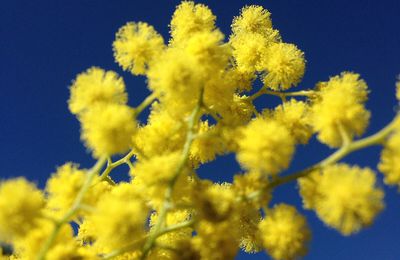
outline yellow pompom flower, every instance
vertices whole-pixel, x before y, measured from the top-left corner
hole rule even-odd
[[[125,70],[129,70],[135,75],[141,75],[145,74],[152,61],[160,55],[164,48],[164,42],[162,36],[158,34],[154,28],[146,23],[140,22],[138,23],[130,22],[120,28],[116,35],[116,39],[113,43],[114,56],[117,63]]]
[[[193,237],[192,241],[194,248],[198,251],[200,255],[200,259],[208,259],[212,260],[227,259],[234,259],[237,253],[239,248],[239,244],[237,232],[234,223],[235,222],[225,221],[217,223],[205,221],[201,221],[195,228],[197,235]]]
[[[268,253],[273,259],[282,260],[294,259],[303,256],[307,253],[307,244],[311,237],[311,233],[308,227],[305,217],[298,213],[296,209],[292,206],[284,204],[280,204],[275,206],[272,210],[268,211],[265,219],[260,222],[259,227],[259,231],[263,241],[263,244]]]
[[[124,153],[130,148],[132,137],[136,131],[137,128],[133,109],[124,105],[110,104],[108,105],[99,105],[92,108],[85,113],[80,117],[81,125],[82,125],[81,138],[89,149],[92,150],[95,157],[106,156],[110,156],[114,154]]]
[[[111,249],[121,248],[123,246],[136,241],[142,239],[145,234],[145,227],[148,216],[148,207],[142,198],[137,192],[133,190],[133,187],[128,184],[116,187],[109,195],[102,198],[97,205],[96,210],[90,218],[90,219],[96,240],[96,244],[103,247]]]
[[[152,158],[139,160],[134,166],[130,173],[133,179],[132,182],[136,190],[140,191],[150,203],[151,206],[156,209],[162,205],[165,197],[165,192],[173,177],[174,178],[182,158],[180,152],[174,152],[172,153],[155,156],[150,157]],[[188,202],[190,198],[190,192],[192,188],[188,174],[189,168],[185,164],[183,170],[177,178],[172,195],[173,200],[181,202]]]
[[[190,153],[190,157],[194,163],[199,162],[204,163],[215,160],[216,156],[221,154],[225,151],[223,142],[220,137],[218,130],[214,125],[210,126],[207,120],[200,123],[198,132],[198,136],[193,142],[191,146]]]
[[[241,165],[250,170],[258,170],[268,174],[276,174],[288,167],[295,149],[295,145],[294,140],[287,128],[277,121],[264,119],[265,118],[256,118],[245,127],[242,132],[243,136],[239,136],[237,141],[239,145],[239,149],[236,156]]]
[[[400,162],[399,164],[400,156],[400,133],[397,129],[389,138],[384,145],[381,155],[380,164],[379,162],[378,169],[385,175],[384,182],[388,185],[396,185],[400,187]]]
[[[61,243],[55,246],[54,247],[53,249],[49,251],[46,257],[47,260],[53,260],[70,259],[91,260],[100,260],[101,258],[97,256],[95,252],[86,247],[80,247],[75,243],[73,242],[76,242],[72,240],[66,243]]]
[[[45,205],[44,197],[41,191],[37,189],[35,185],[22,178],[17,178],[9,180],[0,183],[0,240],[8,240],[24,236],[28,231],[37,225],[37,221],[41,218],[43,209]]]
[[[240,16],[234,18],[231,26],[234,34],[245,33],[257,33],[263,35],[268,34],[268,29],[272,29],[272,22],[270,17],[271,15],[269,11],[260,6],[255,5],[247,6],[242,8]]]
[[[190,55],[178,49],[170,49],[161,56],[156,64],[150,68],[148,75],[150,89],[165,95],[162,100],[166,102],[174,102],[183,107],[187,107],[189,111],[197,101],[197,99],[200,93],[200,88],[203,83],[204,76],[199,69],[199,64],[192,54]],[[177,110],[175,114],[181,114],[182,110]]]
[[[123,79],[116,73],[112,71],[106,71],[97,67],[93,67],[78,75],[70,88],[69,110],[74,114],[80,114],[95,105],[100,104],[126,104],[128,99],[127,93],[125,91],[125,85]]]
[[[212,31],[215,27],[215,20],[216,18],[208,7],[202,4],[196,4],[191,1],[183,1],[176,9],[171,20],[170,27],[171,31],[170,31],[172,39],[171,40],[171,44],[174,45],[185,43],[187,39],[191,38],[195,33],[207,31]]]
[[[307,196],[305,200],[309,201],[308,206],[313,207],[321,220],[328,225],[336,229],[344,235],[349,235],[357,232],[362,228],[371,225],[376,216],[384,207],[383,196],[384,198],[384,191],[376,186],[376,178],[374,172],[368,168],[351,167],[345,164],[330,165],[323,169],[322,174],[318,177],[313,177],[316,181],[316,188],[304,181],[305,186],[300,183],[301,194]]]
[[[314,130],[318,132],[318,139],[331,147],[338,147],[342,145],[344,140],[341,131],[345,131],[349,137],[359,136],[363,134],[368,124],[370,116],[370,112],[366,110],[364,103],[366,102],[368,92],[366,83],[356,74],[348,72],[344,72],[339,76],[332,77],[328,82],[323,82],[318,85],[319,91],[312,107],[312,122]]]
[[[78,165],[71,163],[67,163],[58,168],[56,173],[49,178],[46,185],[46,190],[48,194],[47,203],[47,208],[50,209],[52,213],[61,218],[72,206],[86,179],[86,171],[78,168]],[[110,186],[105,182],[98,182],[97,184],[90,188],[83,198],[83,203],[89,206],[93,206],[100,200],[102,195],[106,194],[110,190]],[[83,213],[85,212],[79,212],[79,215]]]
[[[29,229],[25,235],[13,243],[18,259],[37,259],[38,255],[42,249],[43,245],[51,235],[53,231],[54,227],[54,223],[50,221],[46,220],[41,220],[35,228]],[[57,260],[52,257],[58,255],[57,251],[61,249],[60,246],[68,245],[75,242],[73,236],[73,230],[70,224],[64,224],[56,235],[54,240],[48,251],[46,259]],[[54,248],[56,250],[53,255]]]
[[[258,71],[264,71],[265,73],[263,81],[266,86],[274,90],[285,90],[298,84],[301,80],[305,71],[305,62],[304,53],[295,46],[296,45],[285,43],[276,43],[269,46],[261,59],[260,63],[257,67]]]
[[[304,102],[295,100],[296,99],[291,99],[275,108],[271,115],[267,115],[280,122],[288,128],[292,135],[295,139],[297,143],[306,144],[310,138],[312,134],[312,127],[310,123],[309,116],[309,109],[308,105]]]
[[[139,147],[143,154],[148,157],[170,153],[179,150],[183,146],[186,135],[186,124],[173,116],[162,108],[162,106],[158,103],[154,103],[151,108],[151,112],[149,116],[147,124],[139,128],[137,132],[133,137],[133,141],[137,147]]]

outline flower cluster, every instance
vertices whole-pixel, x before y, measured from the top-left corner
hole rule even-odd
[[[170,37],[167,41],[149,24],[142,22],[129,22],[120,28],[113,43],[114,60],[125,70],[135,75],[144,76],[151,94],[136,107],[130,107],[124,80],[115,72],[93,67],[77,75],[70,87],[69,111],[80,121],[82,142],[97,162],[91,169],[84,169],[69,161],[58,168],[49,178],[44,190],[23,178],[0,181],[0,243],[12,247],[0,247],[0,259],[94,259],[234,259],[240,249],[251,254],[264,250],[274,259],[294,259],[306,255],[312,235],[305,216],[292,205],[271,203],[272,190],[297,179],[304,209],[313,210],[321,221],[346,236],[356,233],[369,226],[384,208],[384,191],[377,183],[376,173],[371,169],[338,162],[350,153],[372,145],[384,145],[378,169],[383,173],[385,184],[400,186],[400,117],[372,136],[362,138],[369,121],[370,113],[365,106],[368,96],[368,86],[357,73],[345,72],[317,84],[315,88],[291,92],[287,91],[299,84],[304,74],[306,62],[304,54],[295,44],[284,42],[278,30],[273,25],[270,12],[260,6],[245,6],[233,20],[231,33],[227,38],[216,26],[216,17],[207,6],[184,0],[176,9],[170,23]],[[314,134],[321,143],[337,150],[329,157],[291,175],[282,172],[288,170],[298,145],[306,145]],[[230,183],[215,183],[198,175],[197,169],[225,154],[235,154],[241,168]],[[283,102],[277,106],[254,106],[254,100],[263,95],[277,96]],[[113,170],[122,165],[128,165],[130,182],[113,181]],[[144,119],[138,116],[149,108],[149,117]],[[400,83],[397,83],[397,96],[400,100]]]

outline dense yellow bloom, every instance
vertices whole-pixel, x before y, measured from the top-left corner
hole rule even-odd
[[[176,151],[182,147],[185,140],[186,128],[185,124],[181,121],[173,116],[162,108],[159,103],[154,103],[151,108],[151,112],[148,119],[148,122],[145,126],[139,127],[138,132],[133,137],[133,141],[137,147],[139,147],[143,154],[148,157],[158,155],[160,155]]]
[[[104,105],[105,106],[100,105],[93,107],[81,116],[80,119],[82,126],[81,138],[89,149],[92,150],[95,157],[106,156],[126,152],[131,146],[131,141],[137,127],[134,115],[134,110],[127,106],[114,104]]]
[[[348,72],[344,72],[339,76],[332,77],[328,82],[323,82],[319,84],[318,96],[315,101],[312,107],[312,121],[314,129],[318,132],[318,139],[323,143],[327,144],[332,147],[338,147],[343,144],[343,140],[340,128],[344,130],[350,138],[363,134],[369,122],[370,114],[364,106],[368,92],[366,83],[356,74]]]
[[[46,190],[48,194],[47,206],[52,212],[54,214],[59,217],[63,216],[72,206],[76,197],[81,189],[86,179],[86,171],[78,168],[78,165],[71,163],[67,163],[58,168],[56,173],[49,178],[46,185]],[[101,197],[103,195],[110,189],[109,185],[105,182],[99,182],[90,189],[85,195],[83,199],[83,204],[90,206],[94,206]]]
[[[128,185],[122,185],[115,188],[109,196],[103,197],[101,201],[98,204],[95,213],[91,216],[90,220],[95,231],[96,243],[108,248],[119,248],[142,238],[145,233],[145,226],[148,215],[148,209],[142,198],[134,191],[132,186]]]
[[[244,198],[252,195],[256,192],[263,191],[263,193],[255,199],[250,201],[253,205],[253,207],[260,208],[268,204],[271,198],[270,190],[266,190],[266,186],[268,185],[268,180],[265,175],[258,171],[252,171],[245,174],[236,174],[234,177],[233,186],[236,196],[240,198]]]
[[[305,62],[304,53],[295,46],[296,45],[285,43],[275,43],[268,47],[262,58],[258,67],[258,71],[265,71],[263,81],[266,86],[274,90],[285,90],[298,84],[301,80],[305,71]]]
[[[217,157],[215,156],[224,153],[224,145],[215,126],[210,126],[207,120],[200,123],[198,131],[199,135],[192,144],[190,152],[190,156],[193,161],[203,163],[207,162],[212,161]]]
[[[276,174],[288,167],[294,152],[294,140],[290,133],[285,126],[273,120],[269,120],[262,118],[257,118],[250,123],[242,130],[243,137],[238,140],[239,148],[237,155],[237,159],[246,169],[255,170],[259,170],[268,174]]]
[[[203,84],[203,80],[205,76],[199,68],[200,65],[192,54],[190,55],[178,49],[169,49],[159,58],[158,62],[151,67],[148,73],[149,85],[150,89],[163,95],[162,101],[168,105],[164,108],[166,109],[173,107],[173,109],[167,110],[181,116],[189,111],[191,111],[195,104],[200,94],[200,89]]]
[[[15,241],[14,246],[19,259],[36,259],[45,242],[51,234],[53,230],[54,224],[47,220],[41,220],[35,228],[29,230],[22,238]],[[55,255],[59,254],[56,252],[61,249],[59,246],[64,246],[68,244],[74,243],[73,236],[73,231],[71,226],[69,224],[61,226],[62,227],[56,236],[52,246],[50,246],[48,253],[49,256]],[[48,259],[57,260],[49,257]],[[53,255],[53,249],[56,250]],[[77,254],[79,252],[74,252]]]
[[[24,236],[28,231],[36,226],[38,220],[42,215],[42,211],[44,207],[45,203],[44,197],[41,191],[38,190],[35,185],[22,178],[18,178],[9,180],[0,183],[0,240],[8,240]]]
[[[202,221],[197,225],[196,230],[197,234],[192,240],[195,249],[200,253],[201,259],[217,260],[222,259],[234,259],[238,251],[239,245],[237,237],[237,233],[235,227],[232,222],[226,221],[215,223],[206,221]]]
[[[97,260],[102,259],[97,256],[95,252],[85,247],[80,247],[75,243],[71,239],[71,242],[67,243],[57,244],[52,250],[51,249],[47,255],[46,259],[51,260],[71,259],[92,260]]]
[[[318,216],[322,220],[328,225],[336,229],[344,235],[349,235],[357,232],[362,228],[371,225],[376,216],[384,207],[383,199],[384,195],[383,190],[376,187],[376,178],[374,172],[368,168],[351,167],[345,164],[339,164],[325,167],[322,172],[319,177],[312,177],[312,180],[307,181],[308,176],[300,183],[301,195],[306,196],[304,199],[309,202],[306,205],[315,209]],[[316,183],[316,187],[311,184]],[[318,180],[317,184],[314,180]]]
[[[309,118],[309,109],[308,105],[304,102],[300,101],[296,101],[295,99],[291,99],[275,108],[273,112],[269,116],[286,126],[289,130],[297,142],[302,144],[306,144],[310,138],[312,134],[312,129]]]
[[[259,208],[255,208],[250,205],[244,202],[235,213],[240,215],[239,218],[237,228],[239,232],[240,240],[239,238],[240,244],[240,248],[244,251],[248,253],[254,253],[258,252],[262,250],[262,241],[258,233],[258,226],[261,220],[261,216]]]
[[[162,37],[155,30],[152,26],[142,22],[136,23],[130,22],[120,28],[116,35],[116,39],[113,44],[114,56],[117,63],[125,70],[130,70],[135,75],[145,74],[148,67],[154,59],[158,57],[164,48],[164,42]]]
[[[79,114],[89,109],[93,106],[99,104],[126,104],[128,99],[127,93],[125,91],[125,85],[123,79],[114,72],[112,71],[106,71],[97,67],[93,67],[77,76],[70,89],[69,110],[74,114]]]
[[[397,129],[396,132],[390,136],[384,145],[384,148],[381,154],[380,164],[379,162],[378,169],[385,175],[384,182],[388,185],[396,185],[400,187],[400,133]]]
[[[171,31],[170,31],[172,39],[171,40],[171,44],[176,45],[184,43],[196,33],[207,31],[212,31],[215,27],[215,21],[216,17],[212,13],[210,9],[206,6],[201,4],[196,4],[191,1],[185,1],[178,5],[175,11],[171,20],[170,27]]]
[[[242,8],[240,16],[234,18],[232,25],[232,30],[234,34],[245,33],[256,33],[264,35],[264,34],[268,33],[268,29],[272,29],[272,22],[270,18],[271,15],[269,11],[265,9],[261,6],[252,5]]]
[[[165,154],[158,156],[153,156],[148,159],[143,159],[138,161],[130,172],[133,179],[132,182],[136,190],[145,195],[145,197],[153,208],[158,209],[162,204],[165,197],[165,192],[171,180],[177,173],[177,169],[181,162],[181,157],[180,153],[175,152],[173,153]],[[188,176],[189,168],[185,165],[175,184],[172,196],[176,202],[187,202],[190,198],[191,182]]]
[[[279,204],[269,211],[267,213],[265,219],[260,222],[259,227],[260,235],[262,238],[264,247],[265,247],[269,255],[271,255],[273,259],[295,259],[306,254],[307,252],[307,244],[311,236],[305,217],[298,213],[296,209],[292,206],[284,204]]]

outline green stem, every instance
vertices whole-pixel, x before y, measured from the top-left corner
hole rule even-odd
[[[135,109],[135,113],[136,117],[145,109],[156,99],[158,94],[155,92],[154,92],[148,96],[143,100],[141,104],[138,105]]]
[[[178,178],[182,172],[189,158],[190,148],[193,141],[195,137],[195,127],[200,117],[201,112],[201,108],[203,104],[203,90],[202,88],[199,98],[198,103],[194,109],[189,117],[188,122],[188,131],[186,136],[186,140],[182,150],[182,155],[179,163],[170,181],[166,191],[165,196],[164,202],[160,210],[157,222],[154,227],[149,236],[143,248],[142,252],[141,259],[145,259],[148,253],[154,245],[157,238],[164,224],[166,216],[168,212],[171,207],[171,199],[174,186]]]
[[[286,100],[286,97],[293,96],[303,96],[310,97],[314,95],[315,93],[315,91],[311,90],[306,90],[294,92],[283,92],[268,90],[268,89],[264,87],[259,90],[259,91],[252,95],[247,98],[250,99],[252,101],[261,96],[265,94],[270,95],[277,96],[281,98],[282,100]]]
[[[54,228],[52,232],[48,238],[44,243],[36,258],[38,260],[44,260],[48,251],[53,244],[60,230],[64,224],[68,222],[73,215],[79,210],[81,202],[82,202],[85,195],[91,185],[91,183],[97,174],[103,166],[107,159],[105,157],[99,159],[95,165],[88,171],[85,182],[84,183],[76,197],[72,206],[62,218],[58,221],[54,223]]]
[[[303,177],[316,170],[321,169],[328,165],[335,163],[343,158],[349,154],[353,152],[370,146],[382,144],[385,140],[389,134],[391,134],[396,124],[395,119],[385,127],[376,133],[370,136],[356,141],[350,142],[342,147],[325,159],[315,164],[314,165],[296,173],[286,176],[280,178],[273,181],[267,185],[267,189],[272,189],[283,184],[293,181],[301,177]]]

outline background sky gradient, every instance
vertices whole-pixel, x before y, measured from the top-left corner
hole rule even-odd
[[[69,96],[68,87],[77,74],[94,65],[110,70],[114,70],[124,77],[128,89],[131,105],[135,106],[148,94],[143,77],[135,77],[122,71],[114,61],[111,46],[118,28],[129,21],[144,21],[153,25],[167,40],[168,36],[168,23],[178,1],[172,0],[137,1],[131,0],[64,0],[2,0],[0,4],[0,89],[0,179],[18,176],[23,176],[43,187],[47,178],[55,168],[67,161],[79,162],[82,167],[90,167],[94,162],[79,140],[79,123],[69,112],[66,103]],[[394,92],[395,78],[400,72],[400,0],[390,0],[375,1],[369,0],[310,0],[306,1],[290,0],[250,1],[229,0],[199,1],[209,5],[217,17],[217,24],[226,35],[230,35],[230,26],[233,16],[238,15],[240,8],[247,4],[260,4],[271,12],[274,27],[280,30],[283,40],[295,44],[304,51],[307,61],[307,70],[303,81],[297,89],[311,88],[317,83],[346,70],[360,73],[369,85],[371,92],[367,106],[373,112],[368,134],[375,132],[391,120],[397,108]],[[379,216],[373,226],[354,236],[344,237],[334,230],[325,227],[312,212],[302,210],[296,184],[277,189],[273,202],[290,202],[295,204],[307,217],[313,232],[310,254],[304,259],[400,259],[400,195],[395,188],[385,188],[387,209]],[[205,165],[199,172],[201,177],[223,181],[232,179],[232,174],[240,170],[233,156],[226,156],[209,165]],[[309,146],[299,147],[293,164],[288,172],[296,171],[318,161],[333,152],[314,141]],[[376,168],[380,149],[373,147],[348,157],[343,161]],[[265,259],[265,253],[253,255],[240,254],[238,259]],[[263,98],[258,101],[258,106],[278,102],[273,98]]]

